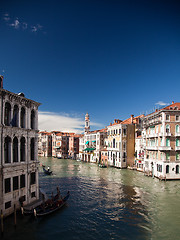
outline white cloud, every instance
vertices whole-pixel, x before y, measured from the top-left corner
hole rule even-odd
[[[18,19],[14,20],[14,22],[8,25],[10,26],[16,28],[14,29],[19,29],[20,25],[20,23]]]
[[[155,105],[157,105],[164,106],[169,104],[162,101],[158,101]]]
[[[79,117],[73,117],[68,114],[63,113],[60,114],[51,112],[47,112],[39,111],[39,130],[53,131],[72,132],[79,133],[83,133],[84,129],[84,119],[82,119]],[[93,122],[90,122],[90,125],[93,126],[99,127],[103,127],[102,124],[97,123]]]
[[[7,13],[3,15],[3,18],[7,25],[16,29],[27,30],[34,33],[41,31],[43,34],[44,32],[42,31],[43,27],[43,26],[39,24],[34,25],[30,26],[28,23],[21,21],[17,18],[16,17],[13,21],[12,17],[10,17],[8,13]]]

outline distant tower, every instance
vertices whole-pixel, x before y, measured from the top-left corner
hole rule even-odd
[[[89,115],[90,114],[86,113],[85,118],[85,131],[86,133],[89,132],[90,128],[90,124]]]

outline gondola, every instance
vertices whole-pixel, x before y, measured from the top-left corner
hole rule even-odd
[[[51,175],[52,173],[52,171],[46,169],[44,165],[42,166],[43,168],[43,170],[46,175]]]
[[[68,190],[66,196],[61,199],[55,200],[57,201],[50,202],[46,205],[42,205],[34,209],[34,216],[36,217],[40,217],[48,215],[58,210],[63,207],[66,203],[68,199],[70,194]]]

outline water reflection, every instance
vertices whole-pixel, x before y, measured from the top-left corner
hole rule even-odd
[[[45,158],[40,158],[40,164],[49,165],[53,172],[53,176],[45,176],[40,166],[40,184],[43,189],[50,194],[59,186],[62,194],[69,190],[71,194],[68,204],[65,208],[49,217],[36,221],[25,218],[18,218],[19,225],[15,231],[13,227],[13,219],[9,218],[8,220],[10,228],[6,229],[6,239],[20,239],[26,236],[26,240],[31,239],[47,239],[51,238],[58,239],[150,239],[173,239],[178,239],[180,216],[179,203],[180,191],[179,182],[159,182],[159,180],[146,177],[137,172],[112,168],[99,168],[94,164],[85,163],[68,160]]]

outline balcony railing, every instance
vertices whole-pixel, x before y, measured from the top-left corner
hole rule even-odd
[[[159,150],[162,151],[170,151],[171,149],[171,147],[169,146],[159,146]]]
[[[147,134],[147,138],[153,138],[158,137],[158,133],[149,133],[151,134]]]
[[[158,150],[158,146],[146,146],[146,150]]]
[[[175,151],[180,151],[180,146],[175,146]]]
[[[176,132],[175,135],[176,137],[180,137],[180,132]]]

